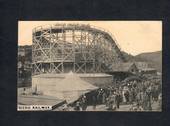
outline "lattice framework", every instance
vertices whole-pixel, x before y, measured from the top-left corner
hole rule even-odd
[[[118,46],[110,33],[95,27],[89,25],[69,24],[57,24],[53,25],[36,27],[33,31],[32,59],[33,63],[33,74],[50,73],[63,73],[67,72],[71,70],[76,73],[94,73],[104,72],[108,71],[111,64],[121,62],[123,59],[121,52]]]

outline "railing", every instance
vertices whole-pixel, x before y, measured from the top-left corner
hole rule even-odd
[[[115,37],[110,31],[100,27],[92,26],[91,24],[91,28],[98,29],[96,30],[101,30],[101,31],[109,34],[114,41],[117,46],[119,49],[120,51],[121,49],[121,48],[117,41]]]
[[[62,28],[69,27],[75,29],[76,28],[80,28],[81,29],[82,28],[95,30],[100,31],[109,35],[110,37],[111,38],[112,38],[116,45],[118,49],[118,51],[122,52],[121,51],[121,48],[116,39],[114,35],[109,31],[103,28],[94,26],[92,25],[86,24],[88,25],[80,24],[65,24],[59,23],[61,24],[53,24],[47,25],[39,26],[33,29],[33,32],[40,31],[44,29],[51,28]]]

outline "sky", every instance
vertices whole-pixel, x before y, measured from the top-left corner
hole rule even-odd
[[[136,55],[141,53],[158,51],[162,50],[162,21],[19,21],[18,24],[18,45],[31,45],[32,43],[32,29],[38,26],[51,24],[60,23],[74,23],[87,24],[98,27],[102,29],[104,29],[112,33],[112,34],[117,41],[117,43],[119,46],[121,50],[133,55]]]

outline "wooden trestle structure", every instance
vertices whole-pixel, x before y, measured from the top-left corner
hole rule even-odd
[[[46,73],[65,73],[71,71],[78,73],[99,73],[108,71],[113,63],[118,63],[123,61],[123,57],[121,53],[120,49],[116,43],[116,40],[114,40],[112,34],[102,29],[97,28],[93,26],[88,25],[72,24],[55,24],[53,25],[40,26],[33,29],[33,36],[32,53],[32,57],[33,75],[37,74]]]

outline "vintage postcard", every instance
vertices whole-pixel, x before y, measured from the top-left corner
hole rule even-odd
[[[138,112],[162,111],[162,21],[116,21],[111,21],[18,21],[18,63],[17,70],[18,77],[17,86],[17,110],[20,111],[106,111],[113,112],[117,111]]]

